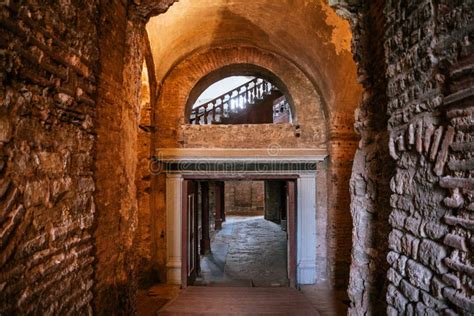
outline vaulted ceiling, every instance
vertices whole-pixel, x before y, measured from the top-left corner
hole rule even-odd
[[[150,19],[147,27],[156,67],[157,78],[159,83],[173,67],[191,54],[202,49],[225,46],[251,46],[280,55],[299,67],[315,85],[329,106],[338,110],[354,109],[360,100],[361,88],[356,82],[356,67],[351,54],[351,34],[349,24],[335,13],[324,0],[195,0],[180,0],[172,5],[167,12]]]

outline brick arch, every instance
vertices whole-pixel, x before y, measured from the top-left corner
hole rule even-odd
[[[292,116],[297,122],[297,113],[296,113],[293,99],[285,83],[278,77],[270,71],[264,68],[251,64],[242,64],[233,64],[225,66],[210,73],[203,77],[193,88],[190,93],[186,102],[185,111],[185,117],[189,117],[192,107],[201,94],[211,85],[225,78],[233,76],[252,76],[264,79],[270,82],[278,88],[286,97],[290,105]]]
[[[280,83],[284,85],[287,94],[292,96],[296,114],[299,112],[297,124],[309,132],[299,146],[303,147],[304,142],[312,146],[316,143],[324,147],[327,139],[327,123],[324,102],[317,89],[304,73],[298,67],[279,55],[254,47],[246,46],[242,47],[228,46],[227,47],[209,48],[194,52],[170,69],[170,70],[161,82],[158,101],[154,108],[156,119],[154,123],[160,136],[158,147],[171,147],[178,146],[171,138],[180,138],[177,134],[180,126],[186,123],[186,106],[194,88],[198,86],[201,80],[207,80],[206,77],[211,78],[213,73],[218,74],[219,70],[228,67],[237,67],[233,70],[247,71],[251,69],[258,69],[268,76],[271,75],[273,79],[277,78]]]

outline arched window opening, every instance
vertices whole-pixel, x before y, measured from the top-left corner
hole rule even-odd
[[[189,123],[199,125],[222,124],[267,124],[292,123],[292,116],[288,99],[280,89],[273,83],[265,79],[252,76],[230,76],[215,82],[202,92],[193,105],[189,119]]]

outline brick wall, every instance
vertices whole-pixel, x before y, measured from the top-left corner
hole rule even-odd
[[[392,314],[413,311],[420,313],[468,314],[474,310],[474,299],[471,284],[474,276],[469,246],[472,230],[462,222],[470,216],[471,206],[472,167],[470,148],[456,149],[470,142],[472,130],[472,93],[468,92],[472,85],[472,66],[473,47],[472,42],[474,15],[471,1],[412,1],[405,4],[388,3],[385,8],[387,17],[386,42],[386,53],[388,84],[389,109],[390,152],[396,163],[396,172],[390,183],[392,189],[389,246],[390,250],[387,259],[391,267],[387,276],[390,282],[387,295],[388,312]]]
[[[229,46],[197,52],[184,60],[170,71],[162,83],[155,114],[158,120],[154,123],[157,127],[157,135],[161,136],[155,140],[155,148],[196,147],[246,148],[265,148],[272,144],[282,147],[308,147],[326,149],[326,131],[322,102],[315,88],[305,75],[293,64],[273,54],[251,47],[235,47]],[[230,126],[208,125],[192,125],[186,124],[189,119],[185,117],[187,100],[192,90],[202,78],[224,67],[236,64],[245,64],[254,65],[273,73],[280,81],[284,82],[294,102],[295,110],[295,119],[300,127],[300,137],[296,136],[294,127],[289,124],[263,124],[255,126],[249,125]],[[255,137],[256,133],[260,136]]]
[[[351,184],[354,235],[349,293],[352,301],[350,314],[383,312],[382,298],[388,305],[386,311],[389,315],[406,314],[469,314],[474,308],[472,293],[472,263],[470,259],[469,240],[473,239],[470,223],[472,167],[470,163],[472,114],[469,103],[472,99],[469,87],[472,83],[472,27],[473,23],[472,1],[376,1],[365,5],[356,2],[349,5],[343,1],[332,1],[341,14],[351,19],[354,35],[354,58],[358,62],[360,79],[367,91],[359,111],[356,126],[362,137],[355,159]],[[388,119],[382,117],[386,107]],[[377,39],[384,42],[383,50]],[[380,261],[386,257],[386,264]]]
[[[22,5],[8,1],[0,6],[0,210],[0,314],[92,314],[94,249],[92,227],[96,210],[93,195],[95,188],[93,176],[93,160],[95,139],[96,103],[98,50],[96,23],[97,6],[93,1],[82,5],[53,3],[46,6],[29,2]]]
[[[5,1],[0,4],[0,169],[0,240],[0,314],[106,314],[134,312],[136,257],[133,246],[137,217],[135,174],[137,159],[136,143],[140,105],[140,72],[143,61],[146,15],[164,11],[173,1],[144,1],[139,9],[125,1],[95,3],[59,2],[37,3],[33,1]]]
[[[264,205],[264,181],[225,181],[225,210],[226,214],[239,215],[239,214],[246,215],[251,215],[259,214],[263,215]]]

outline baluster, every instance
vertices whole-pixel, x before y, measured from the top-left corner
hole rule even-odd
[[[252,88],[252,103],[255,103],[256,95],[256,85],[255,82]]]
[[[209,104],[206,104],[203,106],[204,110],[203,116],[204,118],[204,124],[208,124],[208,113],[207,108]]]
[[[233,93],[233,96],[231,98],[231,108],[233,113],[234,111],[234,114],[237,110],[237,105],[238,107],[237,100],[237,99],[235,95],[234,94],[235,90]]]
[[[197,112],[197,108],[195,109],[193,109],[194,117],[192,120],[192,124],[195,125],[197,124],[197,119],[198,117]]]
[[[212,122],[213,124],[216,120],[216,114],[217,104],[217,100],[212,110],[212,116],[211,120],[212,118]]]

